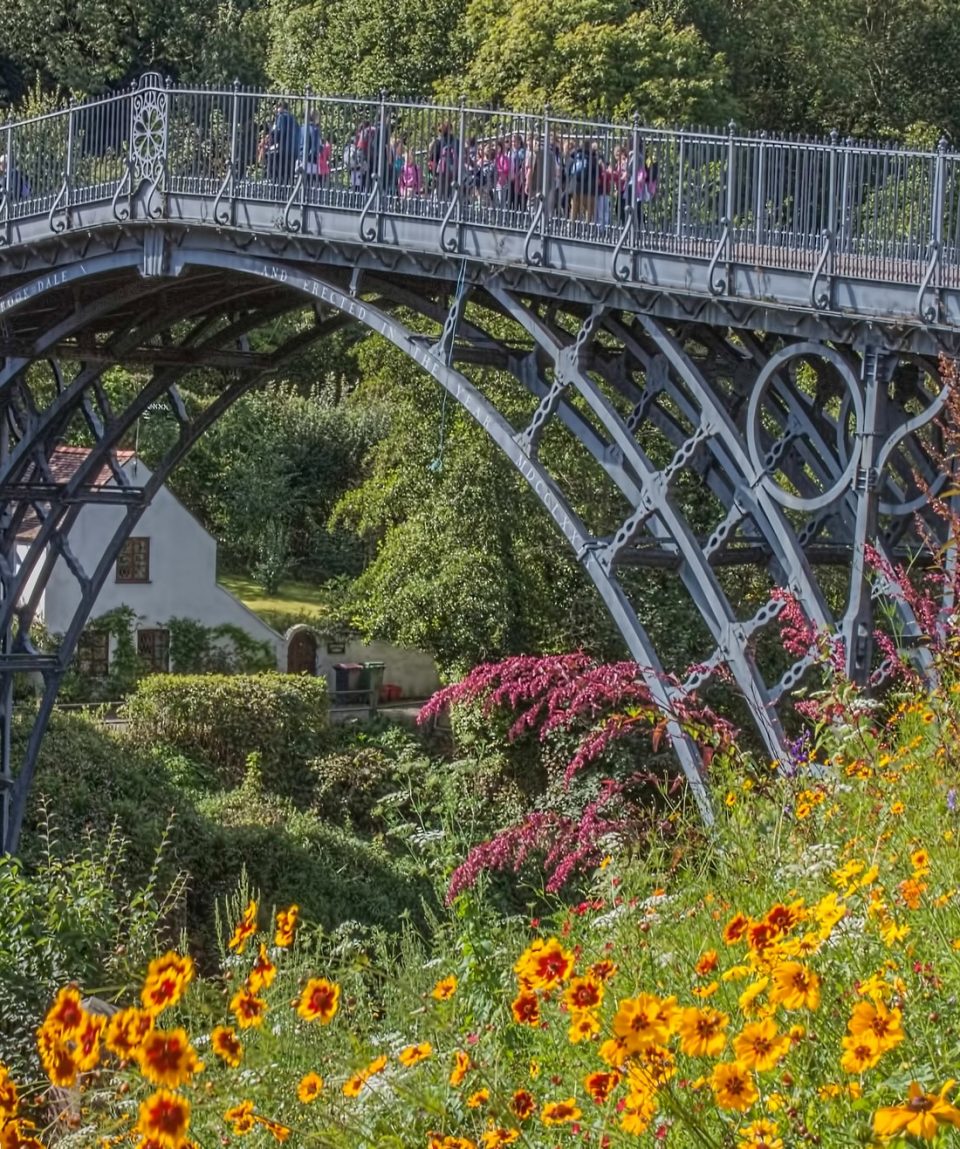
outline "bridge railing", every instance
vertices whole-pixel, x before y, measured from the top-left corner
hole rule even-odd
[[[201,218],[221,222],[221,204],[247,201],[276,203],[280,228],[297,207],[416,216],[447,226],[464,223],[526,233],[546,241],[555,236],[614,248],[628,240],[630,248],[710,261],[719,281],[726,263],[792,269],[875,280],[960,286],[960,156],[945,149],[925,151],[838,139],[791,139],[713,131],[651,129],[634,122],[611,123],[410,101],[324,97],[313,94],[171,86],[151,75],[130,89],[33,118],[0,125],[0,243],[7,242],[14,223],[46,215],[54,232],[70,227],[70,210],[83,205],[113,203],[117,218],[125,218],[122,207],[148,180],[161,215],[171,194],[203,201]],[[610,188],[603,177],[587,189],[589,205],[560,174],[571,153],[586,142],[616,171]],[[504,186],[499,153],[518,137],[538,161],[526,179]],[[282,101],[298,127],[314,123],[323,142],[319,162],[314,162],[307,131],[285,142],[268,136]],[[621,185],[631,189],[643,163],[656,175],[656,195],[642,196],[635,215]],[[421,185],[403,188],[402,158],[408,154],[419,169]]]

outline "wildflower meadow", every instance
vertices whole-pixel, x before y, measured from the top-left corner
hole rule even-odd
[[[296,905],[268,907],[246,888],[222,906],[220,955],[201,972],[183,945],[156,956],[137,985],[110,988],[64,985],[36,1025],[36,1073],[0,1071],[0,1145],[5,1149],[38,1149],[43,1143],[170,1149],[235,1143],[447,1149],[595,1145],[606,1149],[643,1143],[739,1149],[960,1142],[960,1111],[952,1082],[960,1066],[960,819],[957,774],[960,740],[960,684],[948,650],[940,656],[941,680],[932,692],[906,680],[880,704],[837,685],[810,701],[813,720],[789,762],[773,763],[730,749],[716,756],[710,773],[719,824],[706,833],[679,797],[664,815],[673,832],[638,849],[611,832],[605,853],[583,878],[576,901],[540,892],[537,917],[495,912],[486,896],[489,876],[453,893],[428,942],[411,926],[398,937],[339,938],[302,919]]]

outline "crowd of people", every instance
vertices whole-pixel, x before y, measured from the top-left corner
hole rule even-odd
[[[447,201],[458,189],[466,203],[486,208],[522,213],[534,211],[541,202],[546,212],[569,220],[606,226],[625,223],[630,209],[653,199],[657,195],[658,163],[645,153],[642,140],[636,150],[628,139],[606,151],[596,139],[555,134],[546,143],[544,134],[499,131],[489,136],[471,135],[462,143],[449,121],[438,125],[431,142],[413,141],[401,130],[390,130],[389,122],[381,144],[380,124],[365,120],[347,134],[345,142],[338,146],[322,129],[315,111],[301,126],[285,101],[276,105],[274,121],[261,133],[256,160],[270,182],[290,183],[300,171],[309,187],[325,188],[334,176],[343,188],[362,195],[372,190],[375,179],[383,179],[383,193],[399,198],[402,205],[431,197]]]

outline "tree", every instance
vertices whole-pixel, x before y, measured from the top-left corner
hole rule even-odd
[[[537,0],[519,6],[504,0],[470,0],[466,11],[464,45],[467,61],[464,73],[446,77],[439,90],[450,98],[463,88],[471,101],[532,111],[549,103],[557,111],[584,118],[625,118],[637,110],[645,123],[721,122],[732,112],[725,60],[711,48],[692,24],[682,24],[624,0]]]

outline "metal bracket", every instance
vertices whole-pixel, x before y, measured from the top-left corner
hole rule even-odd
[[[281,221],[284,230],[296,233],[300,232],[302,227],[302,220],[291,220],[290,215],[295,201],[304,188],[304,173],[298,162],[296,177],[291,193],[286,203],[282,214]]]
[[[226,173],[213,203],[212,214],[215,222],[222,225],[227,226],[232,223],[233,215],[234,187],[234,164],[232,159],[228,159]],[[230,207],[223,210],[221,206],[229,188],[230,195]]]
[[[358,224],[360,237],[365,242],[374,242],[378,236],[378,229],[376,225],[369,229],[365,227],[366,219],[375,203],[379,211],[380,193],[379,176],[373,174],[372,178],[373,188],[364,205],[360,215]]]
[[[166,191],[166,178],[167,170],[166,155],[158,157],[157,172],[151,184],[145,200],[148,216],[153,219],[160,219],[164,217],[166,205],[165,199]],[[160,191],[159,202],[156,207],[151,206],[154,196]],[[163,191],[159,190],[163,184]]]
[[[112,198],[111,205],[112,215],[120,222],[125,222],[131,217],[133,161],[128,157],[125,161],[125,172]],[[126,206],[120,206],[120,200],[126,188],[127,202]]]
[[[717,296],[723,295],[727,290],[727,278],[716,278],[716,270],[721,257],[727,252],[730,230],[730,219],[725,217],[721,220],[723,231],[708,268],[708,288],[711,294]]]
[[[811,307],[820,310],[828,308],[830,303],[831,287],[829,281],[826,292],[817,294],[817,286],[829,258],[833,250],[834,238],[831,232],[825,229],[822,233],[822,238],[824,242],[822,250],[810,282],[808,295]]]
[[[451,199],[450,204],[443,217],[439,231],[439,244],[441,252],[450,253],[455,253],[459,251],[459,238],[455,238],[451,241],[446,239],[446,232],[460,203],[461,190],[458,184]]]
[[[62,185],[48,213],[48,225],[55,234],[61,234],[69,228],[70,224],[69,201],[69,179],[65,173]],[[56,218],[58,210],[63,201],[64,205],[63,218]]]
[[[611,270],[614,278],[621,282],[625,282],[633,278],[632,268],[624,268],[619,266],[619,258],[622,250],[635,226],[635,213],[637,209],[633,206],[629,206],[629,218],[622,230],[614,249],[611,259]]]
[[[537,207],[530,226],[525,237],[523,251],[525,263],[540,267],[543,261],[543,250],[542,243],[539,251],[531,254],[530,246],[543,218],[545,203],[542,193],[537,193]]]
[[[9,243],[8,226],[9,207],[7,190],[5,186],[0,188],[0,248]]]
[[[933,280],[941,260],[943,246],[941,241],[935,240],[930,242],[930,254],[928,264],[916,298],[916,309],[920,319],[926,323],[935,323],[939,316],[939,299],[936,306],[924,307],[924,298]]]

